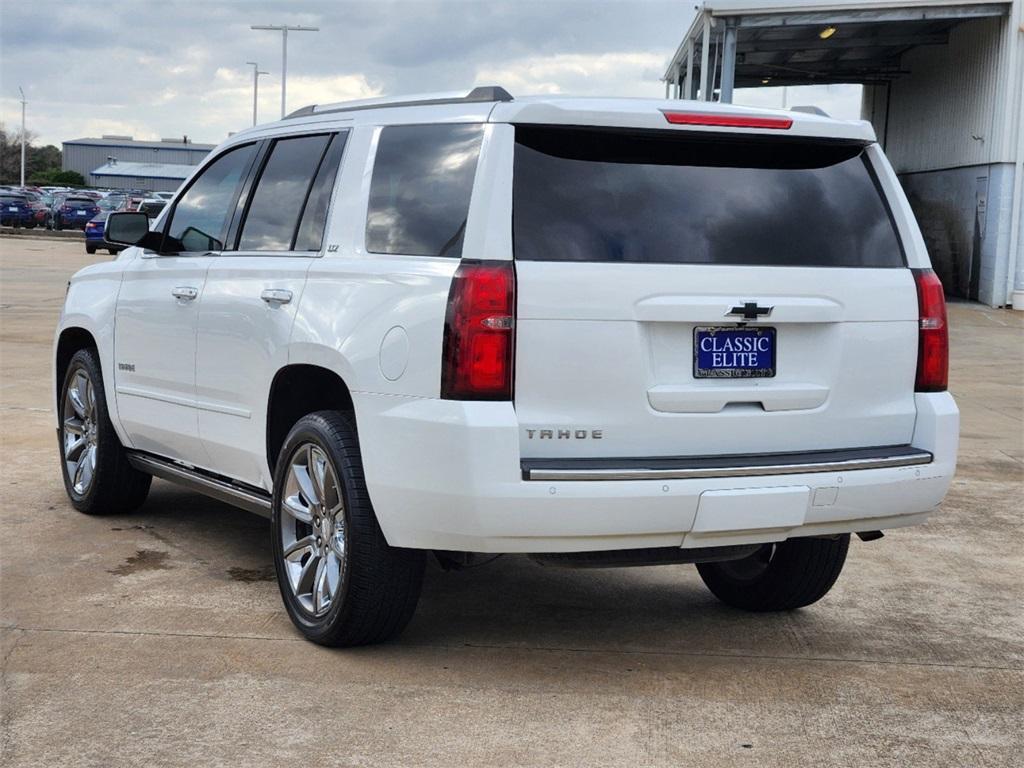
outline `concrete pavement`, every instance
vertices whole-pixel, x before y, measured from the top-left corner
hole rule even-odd
[[[1024,314],[952,304],[952,389],[963,411],[961,468],[942,511],[925,527],[892,532],[877,543],[854,542],[840,582],[821,603],[793,614],[756,616],[725,609],[713,599],[691,566],[564,572],[510,556],[476,569],[448,574],[431,565],[417,615],[403,637],[390,645],[346,651],[321,649],[299,639],[279,603],[265,521],[157,481],[145,508],[131,516],[88,518],[70,508],[61,485],[50,404],[50,344],[68,275],[91,260],[80,243],[0,238],[0,565],[0,763],[6,766],[230,765],[459,766],[1007,766],[1024,764],[1024,558],[1021,554],[1024,466]]]

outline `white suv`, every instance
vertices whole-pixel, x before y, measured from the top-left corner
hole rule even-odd
[[[150,228],[144,214],[112,213],[105,228],[110,242],[129,246],[116,260],[84,268],[70,284],[54,347],[56,409],[64,481],[74,507],[88,514],[126,511],[141,505],[154,475],[271,517],[278,583],[291,619],[311,641],[332,645],[368,644],[398,634],[414,613],[428,550],[448,568],[467,565],[485,553],[528,553],[543,564],[582,567],[694,562],[712,592],[729,605],[757,611],[794,609],[821,599],[842,569],[851,533],[876,539],[880,530],[922,522],[943,499],[955,470],[959,412],[946,389],[947,335],[943,297],[910,208],[869,124],[703,103],[628,99],[512,98],[501,88],[477,88],[467,95],[307,107],[278,122],[238,133],[213,152]]]

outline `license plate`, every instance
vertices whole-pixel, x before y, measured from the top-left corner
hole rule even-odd
[[[15,206],[10,206],[8,210],[10,211],[8,212],[17,212],[18,210],[19,209]]]
[[[761,378],[774,377],[776,372],[776,329],[771,327],[734,327],[701,326],[694,328],[694,355],[693,374],[695,378]]]
[[[83,210],[77,210],[76,213],[78,215],[85,215],[87,211]]]

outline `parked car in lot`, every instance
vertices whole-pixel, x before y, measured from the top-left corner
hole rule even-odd
[[[59,199],[51,214],[52,228],[58,230],[69,228],[84,229],[87,222],[101,211],[95,200],[90,197],[73,194]]]
[[[28,196],[22,193],[12,192],[0,192],[0,225],[17,227],[32,228],[36,227],[36,212],[32,205]]]
[[[138,213],[109,214],[106,240],[129,246],[115,261],[89,266],[72,278],[55,338],[53,388],[63,481],[72,504],[89,515],[125,511],[143,504],[154,475],[269,517],[277,581],[288,615],[306,638],[328,646],[378,642],[399,633],[415,611],[427,552],[454,569],[500,553],[525,553],[548,566],[599,567],[695,563],[708,589],[728,605],[753,611],[791,610],[814,603],[829,591],[844,565],[852,533],[872,541],[885,529],[922,523],[944,498],[955,470],[959,412],[948,390],[945,301],[907,200],[868,123],[718,104],[634,99],[512,98],[500,88],[479,88],[464,97],[310,106],[279,122],[239,132],[214,151],[155,222]]]
[[[88,254],[93,254],[100,249],[106,249],[111,255],[115,255],[121,251],[124,247],[106,242],[104,237],[105,223],[110,211],[101,211],[85,225],[85,249]]]

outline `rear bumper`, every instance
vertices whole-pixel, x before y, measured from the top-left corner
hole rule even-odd
[[[518,423],[510,403],[472,403],[354,393],[365,471],[371,497],[386,538],[393,546],[483,552],[570,552],[667,546],[702,547],[776,541],[792,537],[883,529],[922,522],[946,494],[955,470],[959,423],[958,411],[949,393],[917,394],[917,423],[909,452],[898,465],[861,468],[808,466],[806,472],[793,467],[782,475],[754,466],[722,465],[726,472],[688,476],[681,474],[633,479],[523,479],[530,462],[520,463]]]

